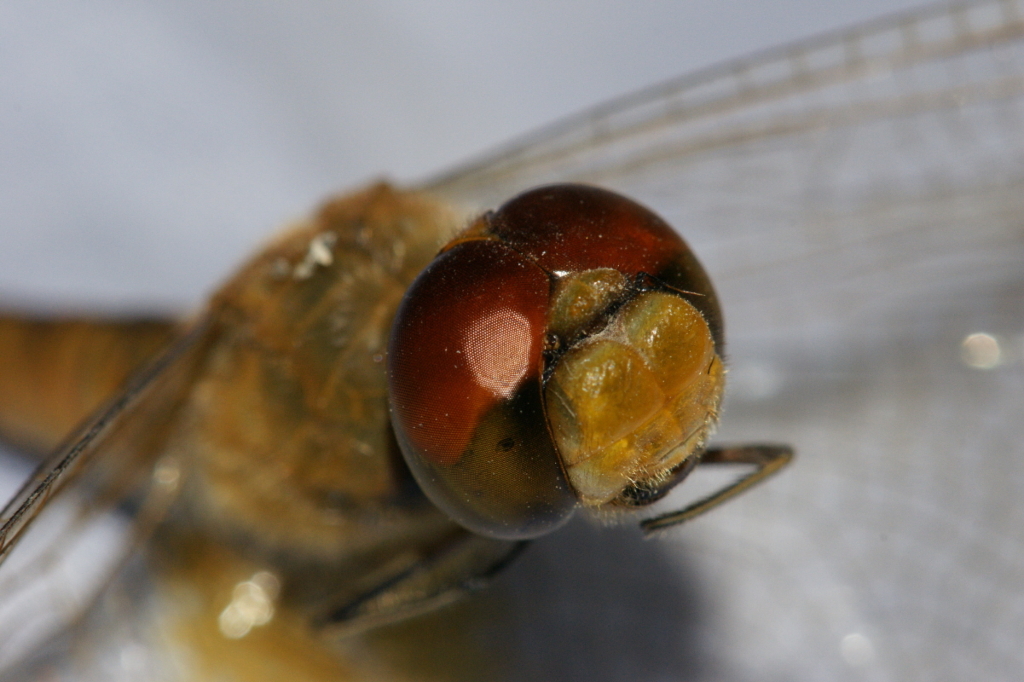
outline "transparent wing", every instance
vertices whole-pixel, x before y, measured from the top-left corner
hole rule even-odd
[[[872,131],[880,122],[897,129],[902,121],[926,121],[937,112],[953,113],[959,122],[938,131],[922,130],[917,139],[903,139],[898,147],[877,145],[868,151],[898,159],[905,179],[966,150],[973,161],[960,175],[969,176],[983,157],[1010,156],[990,148],[977,148],[965,134],[982,124],[984,105],[1016,99],[1021,91],[1019,43],[1022,29],[1019,4],[1011,0],[993,0],[951,6],[939,5],[725,63],[621,98],[552,125],[466,165],[427,181],[424,187],[458,202],[481,207],[496,205],[513,193],[541,183],[574,181],[610,184],[654,197],[659,189],[665,206],[682,203],[681,197],[728,189],[730,193],[768,195],[759,177],[747,177],[732,170],[737,159],[763,157],[775,148],[791,156],[790,162],[776,171],[785,174],[788,185],[803,184],[827,148],[822,143],[831,130]],[[695,176],[704,180],[698,185],[687,182]],[[768,189],[786,186],[775,180]],[[942,139],[927,142],[937,131]],[[917,154],[919,144],[928,154]]]
[[[165,442],[206,345],[208,325],[203,321],[195,325],[127,384],[126,389],[99,411],[29,477],[0,514],[0,595],[0,662],[6,663],[43,639],[86,606],[103,583],[104,577],[152,528],[177,492],[180,475],[176,453]]]
[[[869,679],[927,679],[939,676],[1012,679],[1024,663],[1018,644],[1024,633],[1024,506],[1024,421],[1024,67],[1022,4],[1008,0],[935,7],[721,65],[576,116],[426,185],[428,189],[474,208],[493,207],[518,190],[544,182],[593,181],[646,202],[678,228],[706,265],[719,291],[726,318],[731,383],[720,435],[732,442],[790,442],[798,452],[794,465],[765,485],[671,535],[716,610],[709,654],[726,679],[843,679],[860,667]],[[685,506],[674,496],[665,509]]]

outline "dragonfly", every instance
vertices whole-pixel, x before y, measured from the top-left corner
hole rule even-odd
[[[714,553],[708,538],[699,545],[703,585],[720,595],[739,585],[748,601],[726,614],[720,649],[734,654],[720,663],[740,679],[769,671],[809,680],[857,667],[879,676],[912,677],[931,667],[998,676],[1020,662],[1014,644],[1020,626],[1018,513],[1014,508],[1021,380],[1019,286],[1022,260],[1017,189],[1021,179],[1020,110],[1020,7],[1007,1],[928,9],[717,67],[619,100],[554,125],[474,163],[424,183],[420,190],[476,215],[531,187],[568,181],[608,187],[647,204],[682,231],[712,277],[729,321],[730,397],[722,434],[739,443],[772,438],[795,443],[804,455],[790,477],[709,517],[717,538],[741,539],[749,555]],[[222,597],[210,622],[249,623],[248,632],[208,653],[197,635],[191,646],[243,675],[271,631],[290,633],[286,616],[265,619],[281,585],[258,566],[215,580],[225,564],[218,553],[230,544],[201,515],[179,519],[204,530],[189,538],[173,537],[159,520],[175,515],[190,473],[173,457],[113,471],[96,463],[78,475],[79,504],[120,508],[108,525],[127,515],[129,535],[152,536],[148,552],[169,554],[170,576],[178,554],[204,558],[184,568],[154,596],[144,564],[122,570],[124,590],[99,602],[114,606],[122,595],[149,595],[153,603],[92,611],[75,629],[74,643],[106,629],[139,629],[149,608],[167,617],[169,604],[191,604],[190,590],[209,588]],[[161,420],[180,411],[176,382],[189,384],[191,363],[201,356],[202,320],[159,365],[128,391],[106,443],[161,439]],[[357,651],[370,640],[349,637],[337,645],[351,657],[325,660],[322,649],[295,638],[280,666],[312,666],[336,678],[369,676]],[[158,648],[121,646],[115,664],[152,670],[167,662]],[[174,332],[160,322],[133,328],[158,346]],[[992,635],[980,643],[972,628],[992,622]],[[288,541],[289,518],[279,528],[258,529]],[[325,258],[309,243],[311,269]],[[121,484],[96,487],[92,477]],[[832,656],[801,656],[811,651],[832,651]]]

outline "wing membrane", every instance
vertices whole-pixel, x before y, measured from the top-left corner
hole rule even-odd
[[[478,162],[427,183],[428,190],[475,208],[493,207],[510,194],[540,183],[574,181],[599,183],[647,203],[681,231],[711,273],[728,315],[731,350],[780,348],[785,353],[817,352],[807,340],[824,336],[841,347],[900,328],[909,314],[969,315],[970,297],[950,295],[968,280],[977,290],[1011,285],[1022,257],[1017,217],[1024,208],[1024,13],[1017,0],[997,0],[929,8],[721,65],[614,102],[557,124]]]
[[[784,677],[818,680],[831,664],[806,652],[828,650],[848,632],[863,632],[888,653],[875,662],[895,677],[915,677],[924,667],[999,674],[1021,658],[996,642],[1008,622],[1021,623],[1024,603],[1017,595],[1024,550],[1019,531],[1024,432],[1019,417],[1024,376],[1022,297],[1024,290],[1024,46],[1021,3],[1010,0],[935,7],[723,65],[577,116],[427,185],[433,191],[476,208],[496,206],[509,194],[543,182],[594,181],[639,199],[670,220],[700,256],[717,288],[726,316],[730,373],[722,436],[737,442],[772,440],[792,444],[801,456],[781,477],[695,524],[717,540],[740,536],[757,561],[723,551],[703,566],[708,575],[727,573],[719,599],[730,604],[737,594],[758,595],[757,619],[737,617],[721,630],[745,634],[722,645],[723,660],[741,643],[758,670],[779,655],[777,637],[750,637],[761,630],[764,613],[794,614],[799,644],[785,655]],[[824,629],[809,584],[844,597]],[[972,339],[995,351],[984,363],[969,355]],[[971,580],[986,575],[984,591]]]
[[[36,471],[0,513],[0,562],[5,559],[47,502],[88,466],[100,470],[88,476],[93,495],[116,502],[132,488],[126,482],[137,483],[141,473],[150,468],[157,449],[150,446],[162,433],[161,425],[169,423],[184,390],[188,388],[208,327],[204,323],[195,326],[152,363],[131,380],[122,394],[115,398]],[[131,451],[138,454],[132,459],[110,463],[104,455],[115,452]],[[140,418],[143,412],[156,419]]]
[[[92,600],[114,567],[150,532],[177,493],[180,474],[176,453],[166,443],[178,410],[209,340],[209,324],[202,320],[129,381],[124,391],[113,399],[34,472],[0,514],[0,592],[0,666],[6,665],[30,652],[81,612]]]
[[[666,166],[675,166],[678,181],[686,177],[685,165],[754,153],[765,145],[785,138],[792,154],[813,146],[820,130],[870,125],[872,121],[910,117],[937,111],[964,110],[974,103],[1019,99],[1024,85],[1020,70],[1020,42],[1024,29],[1018,1],[998,0],[951,6],[942,5],[877,21],[849,30],[766,51],[688,75],[600,106],[541,130],[479,160],[427,182],[425,188],[453,200],[477,206],[491,206],[515,192],[543,182],[582,181],[645,188],[644,178],[665,175]]]

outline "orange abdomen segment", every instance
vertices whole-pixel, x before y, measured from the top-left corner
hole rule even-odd
[[[161,350],[175,336],[176,324],[170,320],[138,319],[35,317],[0,313],[0,439],[31,453],[43,454],[55,448],[70,430],[115,394],[131,373]]]

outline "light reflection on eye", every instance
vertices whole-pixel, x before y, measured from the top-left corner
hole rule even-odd
[[[230,639],[239,639],[248,634],[253,627],[264,625],[272,619],[274,612],[273,603],[277,596],[280,584],[276,576],[266,571],[259,571],[248,580],[238,583],[234,588],[231,601],[218,617],[218,626],[221,634]]]
[[[505,307],[475,319],[465,335],[463,346],[467,361],[477,383],[491,391],[496,397],[506,398],[512,395],[529,369],[529,355],[531,344],[531,328],[529,319],[520,312]]]

